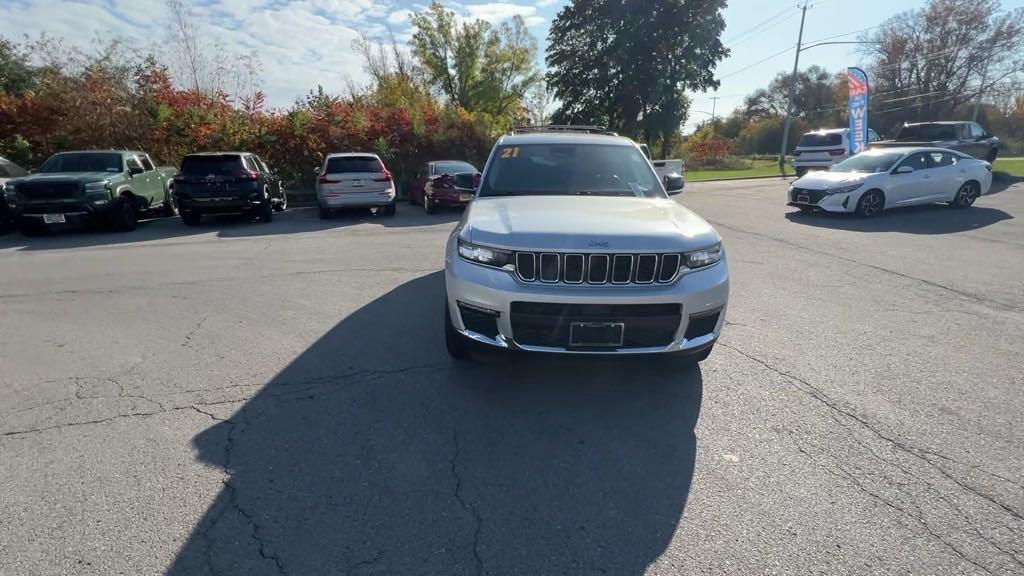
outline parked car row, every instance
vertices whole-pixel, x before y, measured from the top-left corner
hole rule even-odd
[[[975,122],[957,121],[905,123],[892,140],[882,140],[873,129],[868,129],[867,140],[870,148],[932,147],[952,150],[993,163],[999,154],[999,139],[989,133]],[[792,165],[798,178],[813,170],[824,170],[849,158],[851,154],[850,128],[834,128],[807,132],[801,137],[792,155]]]

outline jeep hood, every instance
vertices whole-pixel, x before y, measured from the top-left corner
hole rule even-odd
[[[669,252],[701,249],[720,241],[718,234],[707,222],[672,200],[629,197],[565,196],[519,196],[476,199],[470,204],[460,233],[462,238],[474,243],[523,250],[587,251],[600,252],[635,251]]]

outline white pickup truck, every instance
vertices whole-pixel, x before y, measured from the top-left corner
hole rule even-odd
[[[676,159],[654,160],[651,157],[650,150],[646,144],[640,143],[638,146],[651,163],[656,173],[663,184],[667,184],[669,176],[677,176],[684,177],[684,163],[682,159]]]

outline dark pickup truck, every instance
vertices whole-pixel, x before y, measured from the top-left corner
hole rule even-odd
[[[967,154],[993,163],[998,155],[999,139],[988,133],[978,123],[963,121],[942,121],[934,122],[904,124],[892,140],[878,141],[870,144],[870,148],[917,147],[937,147],[949,149]]]
[[[4,197],[22,231],[28,233],[46,231],[50,226],[90,220],[102,221],[121,231],[134,230],[140,213],[175,214],[172,178],[176,171],[175,167],[156,167],[148,155],[137,151],[111,150],[60,152],[46,160],[36,173],[10,180],[4,184]]]

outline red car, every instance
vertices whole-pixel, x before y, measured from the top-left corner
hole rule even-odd
[[[479,173],[474,166],[466,162],[449,160],[428,162],[421,171],[421,175],[410,191],[408,201],[412,204],[419,204],[423,206],[426,213],[432,214],[440,207],[459,207],[464,206],[473,198]]]

